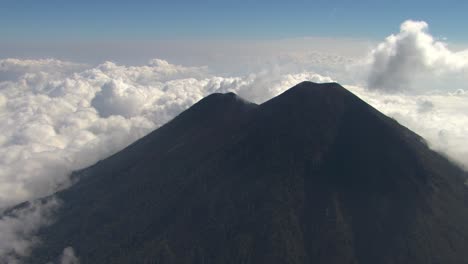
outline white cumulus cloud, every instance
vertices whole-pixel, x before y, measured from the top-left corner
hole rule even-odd
[[[389,36],[372,51],[370,58],[370,72],[368,80],[368,87],[372,89],[384,89],[388,91],[395,91],[417,87],[421,89],[426,89],[435,87],[440,88],[454,88],[449,86],[457,85],[466,87],[468,79],[468,50],[457,52],[451,51],[444,42],[435,39],[428,31],[428,24],[423,21],[416,21],[408,20],[401,24],[400,32]]]

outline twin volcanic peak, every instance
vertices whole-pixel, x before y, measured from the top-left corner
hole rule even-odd
[[[40,231],[42,243],[32,252],[30,263],[53,262],[65,247],[72,246],[82,263],[353,263],[357,264],[394,263],[468,263],[468,201],[464,172],[445,158],[427,147],[421,138],[395,121],[385,116],[336,83],[319,84],[303,82],[261,105],[250,103],[231,93],[210,95],[163,126],[116,154],[90,167],[74,173],[77,183],[55,195],[64,202],[52,224]]]

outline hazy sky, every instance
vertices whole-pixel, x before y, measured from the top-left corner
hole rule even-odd
[[[467,36],[460,27],[468,21],[468,2],[456,0],[434,1],[435,0],[395,1],[371,0],[324,0],[312,1],[244,0],[228,1],[212,0],[190,1],[181,0],[131,1],[110,0],[96,1],[85,0],[77,1],[49,0],[40,1],[34,0],[2,0],[0,11],[0,34],[4,39],[37,41],[42,40],[107,40],[112,39],[123,40],[131,38],[148,40],[161,39],[184,39],[228,38],[267,39],[290,38],[309,36],[365,38],[380,39],[386,36],[387,32],[395,31],[399,23],[407,19],[423,20],[433,25],[432,30],[435,35],[446,37],[456,42],[468,40]]]
[[[229,62],[235,60],[237,64],[250,64],[253,59],[241,60],[246,56],[269,56],[284,52],[311,50],[347,56],[361,56],[366,53],[391,32],[398,32],[400,23],[409,19],[426,21],[431,27],[431,34],[436,39],[444,39],[455,48],[464,49],[468,46],[468,37],[463,30],[468,23],[468,2],[451,0],[443,1],[378,1],[364,0],[359,1],[343,0],[295,1],[259,0],[218,1],[212,0],[190,1],[181,0],[161,1],[115,1],[12,0],[2,0],[0,7],[0,58],[52,58],[95,64],[108,60],[124,63],[141,64],[155,57],[186,65],[206,65],[229,72],[236,71]]]

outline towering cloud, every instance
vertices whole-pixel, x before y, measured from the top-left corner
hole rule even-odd
[[[437,80],[436,83],[449,84],[445,82],[447,78],[454,79],[461,75],[468,76],[468,51],[454,52],[448,48],[446,43],[437,40],[428,33],[428,23],[421,21],[416,21],[408,20],[401,24],[400,31],[398,34],[389,36],[372,51],[370,62],[370,73],[368,81],[369,88],[374,89],[383,89],[387,91],[397,91],[408,88],[415,87],[415,83],[421,86],[430,84],[434,85],[433,80]]]

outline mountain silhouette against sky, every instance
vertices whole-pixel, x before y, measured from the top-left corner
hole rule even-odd
[[[387,117],[336,83],[319,84],[303,82],[261,105],[250,103],[232,93],[209,95],[165,125],[112,156],[72,175],[77,183],[55,195],[64,202],[55,216],[54,223],[40,231],[41,243],[32,253],[30,263],[44,263],[55,260],[65,247],[72,246],[82,263],[124,263],[193,264],[228,263],[237,264],[260,263],[374,264],[379,263],[443,264],[468,263],[468,192],[464,183],[466,175],[461,169],[439,154],[429,149],[423,139],[392,119]]]

